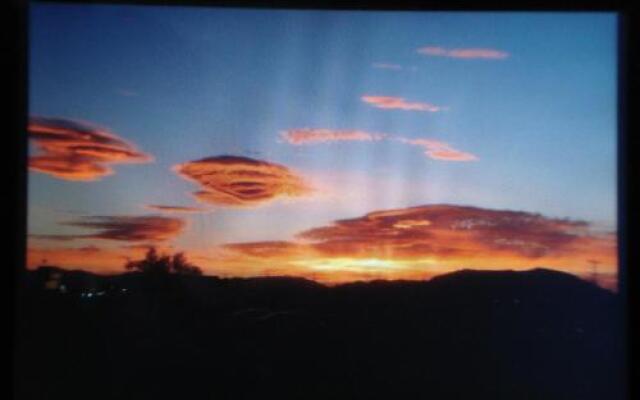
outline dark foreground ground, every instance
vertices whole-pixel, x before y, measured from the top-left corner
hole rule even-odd
[[[187,276],[149,277],[134,273],[103,279],[83,273],[69,273],[62,278],[68,293],[42,289],[44,272],[31,272],[20,297],[16,336],[15,399],[326,399],[504,399],[579,400],[624,398],[623,338],[620,323],[622,310],[615,295],[569,275],[543,269],[524,272],[485,272],[463,271],[424,282],[377,282],[328,288],[305,280],[284,278],[239,279],[229,280]]]

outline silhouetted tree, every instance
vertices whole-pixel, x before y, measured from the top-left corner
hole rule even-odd
[[[176,274],[195,275],[202,275],[202,272],[200,268],[188,262],[183,252],[178,253],[174,254],[171,260],[171,271]]]
[[[140,260],[130,260],[125,265],[125,269],[137,271],[148,274],[155,275],[181,274],[188,275],[203,275],[200,268],[188,262],[183,252],[177,253],[171,256],[165,254],[159,255],[157,251],[154,247],[150,247],[146,254],[144,259]]]

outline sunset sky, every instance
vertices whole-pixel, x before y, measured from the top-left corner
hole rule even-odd
[[[29,268],[43,263],[106,273],[121,272],[127,258],[140,258],[151,244],[165,251],[182,251],[210,276],[296,275],[328,283],[373,279],[422,279],[461,268],[502,269],[552,268],[586,276],[596,264],[604,286],[613,287],[616,280],[616,15],[601,13],[450,13],[239,10],[192,7],[108,6],[31,4],[29,43]]]

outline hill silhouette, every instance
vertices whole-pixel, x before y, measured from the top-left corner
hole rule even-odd
[[[154,280],[139,271],[104,277],[81,271],[66,271],[49,268],[30,272],[21,294],[17,338],[17,399],[142,399],[175,398],[248,399],[262,398],[321,399],[600,399],[623,399],[623,370],[622,311],[617,295],[569,274],[541,269],[520,272],[463,270],[424,281],[378,281],[353,283],[330,287],[300,278],[278,277],[226,279],[192,275],[169,275]],[[59,284],[65,285],[65,291],[42,289],[53,273],[59,273]]]

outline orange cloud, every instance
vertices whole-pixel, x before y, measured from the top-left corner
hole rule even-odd
[[[300,145],[322,143],[341,141],[378,141],[384,139],[386,135],[378,133],[372,133],[364,131],[354,130],[340,130],[303,128],[301,129],[294,129],[285,131],[281,133],[281,137],[290,144],[295,145]]]
[[[430,139],[412,139],[398,138],[397,140],[403,143],[421,147],[425,150],[425,153],[429,158],[446,161],[474,161],[478,159],[475,155],[455,149],[449,144],[441,141]]]
[[[494,49],[476,48],[446,49],[441,47],[431,46],[418,48],[417,52],[424,55],[430,56],[445,57],[463,59],[482,59],[497,60],[506,59],[510,55],[506,52]]]
[[[336,221],[331,224],[301,232],[295,241],[255,242],[229,244],[223,247],[224,252],[216,257],[216,268],[223,268],[226,274],[252,275],[267,271],[278,274],[300,276],[329,283],[376,279],[424,279],[438,274],[463,268],[486,269],[526,269],[543,266],[574,273],[584,274],[594,260],[601,266],[601,273],[614,275],[617,267],[616,248],[616,237],[614,233],[596,234],[587,222],[546,217],[542,215],[525,212],[450,205],[427,205],[415,207],[373,212],[357,218]]]
[[[88,216],[80,219],[64,223],[64,225],[96,230],[96,233],[73,235],[30,235],[30,238],[37,239],[66,241],[80,239],[98,239],[122,241],[149,241],[153,242],[166,240],[172,238],[182,232],[185,222],[181,219],[158,216]]]
[[[248,256],[259,257],[274,257],[285,256],[290,259],[293,255],[302,256],[307,256],[312,249],[306,245],[293,242],[283,241],[264,241],[262,242],[234,243],[225,245],[224,244],[223,249],[237,252]]]
[[[60,118],[31,117],[28,126],[29,137],[40,154],[33,156],[29,158],[29,169],[54,176],[61,179],[77,181],[94,181],[114,173],[108,164],[127,163],[143,163],[152,161],[153,157],[138,150],[131,144],[111,133],[86,123]]]
[[[442,110],[442,107],[422,102],[409,102],[400,97],[384,96],[375,96],[365,95],[360,98],[364,102],[372,105],[377,108],[386,109],[397,109],[415,111],[437,112]]]
[[[202,202],[224,206],[247,207],[261,205],[279,197],[298,197],[308,195],[312,191],[299,176],[286,167],[278,164],[245,157],[224,155],[224,156],[211,157],[176,165],[173,169],[177,174],[199,185],[202,189],[194,193],[195,197]]]
[[[486,209],[473,207],[446,205],[430,205],[410,208],[369,213],[362,217],[337,221],[328,226],[316,228],[300,233],[299,238],[315,241],[314,247],[328,254],[351,255],[358,254],[396,256],[431,256],[440,258],[455,257],[465,257],[494,259],[500,256],[507,256],[511,258],[532,259],[572,255],[583,258],[592,253],[588,248],[598,249],[596,253],[603,249],[609,249],[612,253],[594,255],[593,259],[611,263],[615,250],[615,241],[612,235],[597,235],[591,232],[586,222],[549,218],[541,215],[524,212]]]
[[[204,211],[206,210],[202,208],[183,206],[159,205],[153,204],[149,204],[151,205],[146,205],[146,208],[159,211],[171,213],[195,213]]]
[[[129,249],[147,251],[152,248],[154,248],[160,253],[164,253],[169,252],[173,250],[175,246],[168,244],[164,244],[160,245],[157,243],[135,243],[137,244],[123,245],[119,247],[122,249]]]

